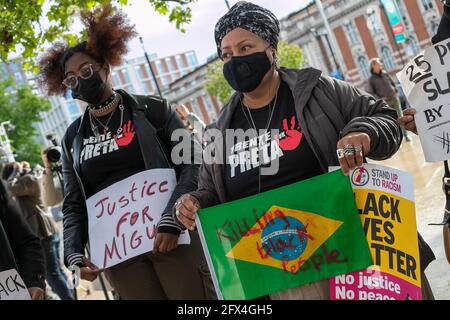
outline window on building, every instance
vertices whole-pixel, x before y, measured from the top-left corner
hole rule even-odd
[[[349,41],[351,45],[355,45],[355,44],[359,43],[358,35],[355,27],[353,23],[351,22],[349,22],[344,25],[345,27],[346,33],[348,37]]]
[[[55,107],[59,105],[59,99],[55,96],[50,96],[50,100],[53,107]]]
[[[117,73],[115,72],[112,73],[112,78],[114,86],[116,87],[120,87],[121,85],[120,79]]]
[[[125,80],[126,85],[127,84],[131,83],[130,77],[128,73],[128,70],[124,69],[121,70],[123,76]]]
[[[409,23],[407,14],[402,0],[396,0],[396,3],[403,22],[406,28],[410,27],[409,26]]]
[[[430,10],[434,8],[433,4],[433,0],[421,0],[422,4],[423,7],[425,11],[426,11]]]
[[[392,70],[395,69],[396,65],[392,55],[391,50],[387,47],[383,47],[381,50],[381,59],[385,68],[388,70]]]
[[[168,76],[162,76],[161,79],[163,86],[166,86],[170,84],[170,81]]]
[[[64,112],[63,112],[62,108],[58,108],[58,112],[59,116],[61,122],[64,122],[65,118]]]
[[[139,80],[143,80],[147,78],[144,72],[144,65],[137,65],[139,66],[135,66],[135,70],[139,78]]]
[[[432,24],[432,30],[431,30],[433,35],[437,34],[437,32],[439,25],[436,21],[433,21]]]
[[[150,94],[155,90],[156,86],[155,86],[151,84],[155,84],[153,83],[155,82],[149,80],[145,81],[145,83],[143,83],[144,90],[144,94]]]
[[[77,117],[80,111],[79,112],[79,108],[76,102],[72,100],[73,101],[68,102],[67,105],[69,113],[72,117],[73,118],[74,116]]]
[[[158,74],[164,74],[165,72],[163,68],[162,64],[160,60],[158,60],[155,62],[158,72]]]
[[[376,13],[376,11],[373,11],[367,14],[367,20],[370,28],[374,34],[378,34],[382,32],[381,25],[380,27],[380,22]]]
[[[168,67],[169,72],[174,72],[175,70],[175,68],[172,62],[172,59],[168,58],[166,58],[165,61]]]
[[[408,37],[406,43],[407,49],[408,53],[410,56],[414,56],[418,54],[421,50],[415,38],[413,37]]]
[[[360,56],[358,59],[358,66],[361,73],[363,79],[366,80],[370,77],[369,64],[368,59],[364,56]]]
[[[210,121],[215,121],[215,120],[217,116],[214,106],[214,105],[209,95],[205,92],[204,94],[203,92],[203,100],[205,104]]]
[[[176,61],[179,69],[185,68],[186,67],[184,63],[184,61],[180,55],[177,55],[176,57]]]
[[[197,59],[194,52],[189,52],[188,54],[187,52],[187,57],[189,65],[189,66],[194,67],[192,66],[197,66],[198,62],[197,63]]]
[[[197,102],[197,99],[191,99],[191,103],[193,111],[193,112],[203,120],[203,115],[199,106]]]

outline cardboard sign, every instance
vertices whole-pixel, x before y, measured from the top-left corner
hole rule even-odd
[[[11,269],[9,270],[0,272],[0,300],[31,300],[28,290],[22,279],[15,269]]]
[[[450,159],[450,40],[447,39],[429,48],[409,62],[402,71],[397,74],[410,105],[417,110],[415,118],[418,133],[420,138],[426,161],[431,162],[446,160]]]
[[[176,185],[176,177],[174,169],[153,169],[142,172],[116,183],[92,196],[86,201],[89,218],[89,237],[92,262],[101,268],[107,268],[152,250],[157,231],[157,225]],[[190,244],[189,232],[185,231],[180,234],[178,244]]]

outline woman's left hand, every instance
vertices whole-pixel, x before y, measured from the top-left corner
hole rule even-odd
[[[178,245],[178,236],[170,233],[157,233],[154,243],[153,253],[159,253],[157,252],[164,253],[169,252],[175,249]]]
[[[43,289],[38,287],[30,287],[32,288],[28,288],[29,293],[32,300],[43,300],[45,295],[45,293]]]
[[[344,175],[348,175],[350,171],[362,165],[363,163],[364,156],[370,152],[370,146],[371,140],[368,134],[361,132],[353,132],[348,134],[338,141],[337,146],[337,153],[339,162]]]

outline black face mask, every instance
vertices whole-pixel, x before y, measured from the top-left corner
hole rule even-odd
[[[224,64],[223,71],[224,76],[232,88],[238,92],[246,93],[255,90],[261,83],[264,77],[271,68],[272,65],[265,51],[264,51],[244,56],[232,57],[230,61]]]
[[[78,99],[86,102],[90,105],[96,106],[101,104],[101,100],[108,85],[101,78],[99,72],[94,71],[92,76],[88,79],[83,79],[79,77],[78,80],[78,86],[72,90],[72,96],[74,99]]]

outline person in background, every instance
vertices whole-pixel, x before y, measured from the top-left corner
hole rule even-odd
[[[189,110],[185,105],[181,104],[180,104],[175,109],[177,113],[181,119],[185,124],[188,130],[193,133],[198,141],[202,144],[203,144],[202,140],[202,134],[206,126],[204,122],[194,113],[189,111]]]
[[[25,161],[22,161],[21,164],[23,173],[28,173],[32,172],[32,170],[29,162]]]
[[[59,182],[55,182],[52,169],[52,163],[48,160],[47,156],[47,152],[54,147],[48,147],[50,148],[43,149],[41,153],[41,158],[43,162],[44,166],[42,185],[43,189],[43,200],[45,205],[49,207],[55,206],[59,204],[63,201],[63,192]]]
[[[374,58],[370,60],[369,65],[371,75],[368,81],[368,86],[367,91],[371,94],[378,99],[382,99],[392,108],[397,111],[398,116],[401,116],[402,112],[401,105],[397,88],[395,81],[392,78],[383,68],[382,61],[378,58]],[[403,135],[408,142],[412,139],[407,135],[406,130],[402,128]]]
[[[19,209],[17,205],[13,200],[6,187],[5,182],[0,180],[0,272],[13,269],[16,269],[23,280],[33,300],[40,300],[44,299],[45,282],[45,263],[43,251],[38,237],[34,235]]]
[[[42,246],[44,250],[45,257],[47,281],[54,292],[63,300],[74,300],[73,292],[67,287],[67,277],[62,268],[60,257],[60,240],[56,225],[52,217],[47,211],[42,200],[42,195],[41,184],[38,178],[29,170],[23,170],[21,164],[16,162],[5,165],[2,174],[2,178],[6,181],[8,189],[19,205],[24,216],[34,234],[40,238]]]

